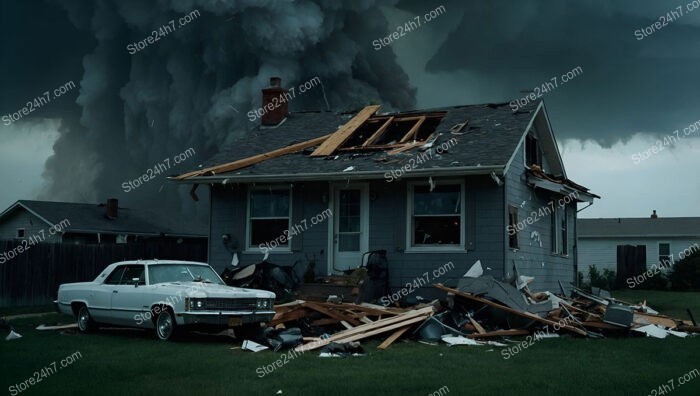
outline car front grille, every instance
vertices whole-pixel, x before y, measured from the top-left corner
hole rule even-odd
[[[255,310],[256,308],[257,298],[209,298],[205,300],[205,305],[204,310]]]

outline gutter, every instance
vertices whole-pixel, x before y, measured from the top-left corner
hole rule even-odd
[[[206,176],[198,176],[183,180],[178,180],[174,177],[168,177],[169,181],[186,184],[228,182],[254,182],[258,181],[273,182],[308,181],[349,180],[360,180],[381,179],[385,178],[385,175],[390,173],[392,169],[384,171],[356,171],[346,172],[324,173],[290,174],[264,175],[229,175],[225,174]],[[410,170],[402,176],[406,178],[437,176],[487,175],[493,172],[503,176],[504,165],[490,166],[475,166],[442,168],[438,169],[432,168]]]

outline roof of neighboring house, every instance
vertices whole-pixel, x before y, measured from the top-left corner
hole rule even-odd
[[[160,235],[178,237],[205,237],[208,233],[208,226],[191,218],[173,216],[165,212],[143,209],[118,208],[118,217],[113,219],[107,218],[105,204],[91,204],[60,202],[24,200],[19,200],[0,214],[0,223],[7,216],[16,211],[24,209],[33,214],[50,226],[60,223],[66,219],[70,224],[66,226],[61,225],[62,232],[86,233],[121,234],[156,236]]]
[[[504,170],[541,103],[531,103],[514,112],[507,103],[471,105],[377,115],[381,117],[389,115],[418,116],[428,113],[447,112],[435,129],[437,138],[433,148],[455,137],[457,142],[444,153],[438,155],[434,152],[428,161],[416,167],[410,174],[418,176],[421,172],[452,171],[468,168],[482,168],[480,173],[487,174],[494,170]],[[270,178],[276,176],[280,181],[311,179],[317,180],[336,176],[342,179],[372,175],[376,178],[382,178],[384,173],[404,166],[409,158],[420,152],[418,148],[389,157],[386,150],[360,150],[353,152],[336,152],[330,156],[316,157],[310,156],[314,148],[304,150],[273,158],[230,172],[186,177],[187,181],[221,181],[227,178],[231,181]],[[330,112],[300,112],[289,114],[284,122],[274,127],[255,127],[227,147],[223,147],[218,154],[205,163],[205,167],[227,163],[261,154],[333,133],[353,118],[354,114],[341,114]],[[467,120],[467,125],[457,133],[452,133],[450,129]],[[343,171],[352,166],[353,170]]]
[[[577,219],[577,231],[578,237],[583,238],[624,237],[695,237],[700,238],[700,217],[661,217],[657,218],[615,218]]]

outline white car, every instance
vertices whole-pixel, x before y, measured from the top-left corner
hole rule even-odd
[[[275,294],[269,291],[231,287],[226,285],[214,270],[207,263],[180,261],[139,260],[114,263],[106,267],[93,282],[72,283],[60,285],[56,304],[60,312],[76,317],[80,332],[91,331],[101,324],[145,328],[155,328],[158,338],[165,340],[171,339],[181,328],[203,327],[220,329],[271,321],[275,313],[274,306]]]

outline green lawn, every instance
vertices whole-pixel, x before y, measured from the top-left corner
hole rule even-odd
[[[680,319],[688,320],[690,319],[685,309],[690,309],[694,316],[696,321],[700,322],[700,291],[690,292],[674,292],[641,290],[627,289],[625,290],[618,290],[612,291],[613,297],[632,303],[637,303],[646,300],[648,305],[662,314]]]
[[[39,318],[16,319],[11,322],[24,337],[18,340],[0,342],[0,369],[3,389],[28,379],[37,371],[79,351],[81,355],[75,362],[19,394],[66,394],[275,395],[279,389],[286,395],[428,395],[447,385],[450,395],[647,395],[673,378],[675,388],[673,395],[700,395],[700,376],[681,386],[676,378],[700,367],[700,337],[682,339],[673,337],[662,340],[643,338],[623,338],[598,340],[566,337],[539,341],[505,360],[499,348],[490,346],[466,347],[429,346],[414,342],[398,342],[386,351],[376,350],[379,341],[363,342],[367,356],[351,358],[320,358],[314,351],[288,359],[288,363],[261,378],[257,369],[280,358],[280,354],[268,351],[254,353],[231,348],[240,346],[240,342],[222,337],[189,336],[184,342],[159,342],[149,331],[105,329],[90,335],[62,335],[55,331],[33,331],[35,324],[70,320],[70,318],[52,315]],[[697,308],[700,292],[686,297],[654,292],[654,301],[648,296],[651,306],[660,309],[666,304],[676,301],[687,302],[689,297]],[[620,298],[633,299],[631,294],[615,293]]]

